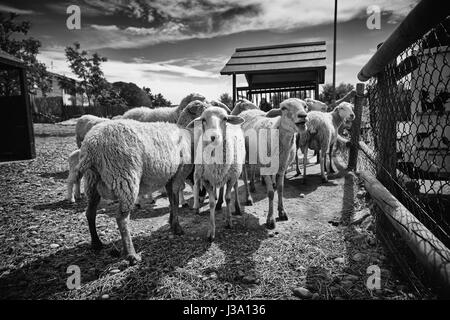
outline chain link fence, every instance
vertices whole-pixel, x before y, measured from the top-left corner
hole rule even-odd
[[[450,247],[450,97],[449,89],[450,73],[450,17],[448,17],[411,45],[385,67],[377,76],[370,79],[366,87],[367,93],[363,103],[360,136],[362,155],[358,161],[358,170],[367,170],[373,173],[391,193],[395,196],[437,237],[448,247]]]

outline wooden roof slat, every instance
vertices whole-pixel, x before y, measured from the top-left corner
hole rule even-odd
[[[236,52],[243,51],[266,50],[264,49],[279,49],[295,47],[301,47],[319,45],[324,45],[327,43],[324,41],[317,41],[315,42],[294,43],[285,44],[271,45],[266,46],[250,47],[238,48],[237,47]]]
[[[326,51],[326,47],[324,44],[319,46],[301,47],[297,47],[277,49],[257,50],[258,51],[253,50],[249,51],[236,51],[231,57],[246,57],[267,56],[271,56],[286,55],[304,53],[313,52],[317,52]]]
[[[244,65],[227,65],[222,69],[221,74],[236,73],[248,73],[262,71],[270,71],[279,72],[297,70],[301,68],[305,69],[312,68],[326,68],[324,58],[319,60],[296,61],[290,62],[282,62],[272,63]]]
[[[285,55],[270,56],[254,57],[247,57],[237,58],[233,57],[228,61],[227,65],[235,65],[242,64],[240,65],[250,64],[269,63],[280,62],[303,61],[321,59],[326,59],[326,51],[321,52],[299,53],[295,54]]]

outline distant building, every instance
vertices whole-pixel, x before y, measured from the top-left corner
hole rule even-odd
[[[62,97],[63,105],[66,106],[85,106],[85,107],[89,106],[89,101],[86,94],[77,94],[76,92],[61,88],[60,81],[71,82],[75,84],[76,80],[72,78],[52,72],[48,72],[51,76],[52,83],[52,87],[51,91],[47,93],[46,97]],[[35,97],[39,98],[43,97],[42,91],[37,87]],[[94,104],[91,100],[91,106]]]

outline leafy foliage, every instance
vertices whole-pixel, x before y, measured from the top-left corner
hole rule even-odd
[[[41,46],[41,42],[37,39],[25,37],[31,28],[31,23],[28,21],[15,21],[19,15],[15,13],[7,13],[9,14],[0,13],[0,49],[24,61],[28,67],[26,72],[28,91],[33,94],[36,94],[36,89],[40,89],[44,96],[52,89],[51,78],[47,72],[45,64],[38,61],[36,57]],[[0,90],[1,94],[9,95],[19,91],[19,86],[18,77],[14,77],[9,71],[2,71],[0,74]],[[19,39],[12,37],[18,33]]]
[[[125,101],[128,106],[133,107],[137,107],[142,106],[151,107],[152,103],[151,99],[147,92],[140,88],[136,84],[129,82],[131,83],[121,82],[114,82],[111,87],[118,93],[119,97]],[[151,89],[146,88],[149,90]]]
[[[81,50],[81,45],[76,41],[73,46],[67,46],[65,50],[67,60],[72,71],[81,81],[75,82],[60,82],[61,87],[67,89],[74,85],[75,88],[72,87],[77,93],[86,94],[90,105],[93,100],[94,105],[98,104],[100,98],[108,94],[109,85],[108,84],[101,69],[101,63],[107,61],[107,58],[101,56],[97,53],[93,53],[91,57],[86,50]]]
[[[232,105],[233,103],[232,98],[229,93],[224,93],[220,95],[219,100],[221,102],[228,106],[231,110],[234,106]]]
[[[330,83],[328,83],[323,86],[323,91],[320,95],[319,99],[324,102],[328,105],[332,103],[333,95],[333,85]],[[354,87],[352,84],[348,84],[341,82],[336,88],[336,100],[337,100],[344,97],[348,92],[354,89]]]

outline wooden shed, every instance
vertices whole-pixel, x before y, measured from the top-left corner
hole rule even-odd
[[[318,99],[319,91],[319,84],[323,84],[325,79],[326,59],[326,41],[297,43],[256,47],[238,48],[221,71],[221,75],[232,75],[233,106],[237,99],[244,97],[250,100],[265,110],[264,106],[277,107],[282,100],[291,97],[304,98],[309,97]],[[248,84],[248,87],[236,87],[236,74],[244,74]]]
[[[2,114],[0,118],[0,161],[18,160],[22,160],[35,158],[35,145],[31,111],[28,91],[26,81],[26,66],[24,62],[5,52],[0,49],[0,104]]]

